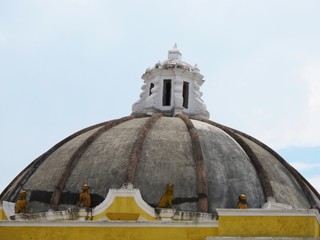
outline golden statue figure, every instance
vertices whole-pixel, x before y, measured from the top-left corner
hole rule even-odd
[[[19,194],[20,197],[16,204],[15,210],[16,214],[23,213],[21,214],[25,214],[27,209],[26,192],[27,191],[21,190]]]
[[[247,198],[246,195],[242,194],[239,196],[239,200],[237,204],[237,208],[242,209],[246,209],[248,208],[247,201],[246,203]]]
[[[89,185],[85,184],[82,187],[82,193],[80,195],[79,201],[78,205],[81,207],[85,208],[89,208],[91,204],[91,198],[89,192]]]
[[[173,194],[174,186],[173,184],[167,184],[165,193],[163,195],[160,200],[158,207],[162,208],[166,208],[170,207],[171,208],[173,207],[173,203],[172,202],[174,198]]]

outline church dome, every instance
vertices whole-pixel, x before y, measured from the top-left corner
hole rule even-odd
[[[164,61],[161,68],[153,68],[143,75],[144,84],[140,98],[133,106],[133,113],[129,116],[97,124],[81,130],[64,139],[35,160],[18,175],[0,195],[0,201],[16,201],[21,189],[26,190],[29,209],[32,213],[50,210],[64,210],[77,204],[81,187],[85,183],[89,184],[93,207],[102,202],[108,194],[109,189],[130,185],[140,190],[143,200],[153,207],[157,207],[160,199],[165,190],[167,184],[174,184],[174,207],[181,211],[214,213],[217,208],[235,208],[240,194],[246,194],[249,208],[262,208],[269,204],[282,208],[310,209],[320,207],[320,195],[301,175],[278,154],[260,141],[244,133],[209,120],[209,115],[201,98],[199,87],[204,81],[196,66],[197,71],[176,67],[167,69],[163,66],[174,58],[177,64],[182,64],[181,53],[174,47],[175,51],[169,50],[169,61]]]

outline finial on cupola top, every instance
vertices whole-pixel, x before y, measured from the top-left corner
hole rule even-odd
[[[178,49],[177,46],[176,42],[173,47],[173,48],[168,51],[168,59],[173,60],[181,60],[182,55]]]

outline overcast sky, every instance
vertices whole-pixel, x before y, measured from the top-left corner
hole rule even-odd
[[[167,59],[167,52],[176,42],[184,60],[191,64],[197,64],[205,80],[201,90],[212,120],[244,132],[260,140],[278,152],[304,175],[320,191],[320,1],[316,0],[178,0],[174,1],[104,0],[0,0],[0,162],[0,192],[4,189],[15,176],[33,160],[59,141],[80,129],[100,122],[117,118],[131,114],[131,105],[138,99],[142,84],[141,76],[147,67],[152,67],[157,61]]]

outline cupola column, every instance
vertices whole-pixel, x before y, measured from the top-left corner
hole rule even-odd
[[[182,114],[183,112],[183,81],[181,75],[176,75],[176,78],[174,84],[174,107],[173,111],[174,115]]]

